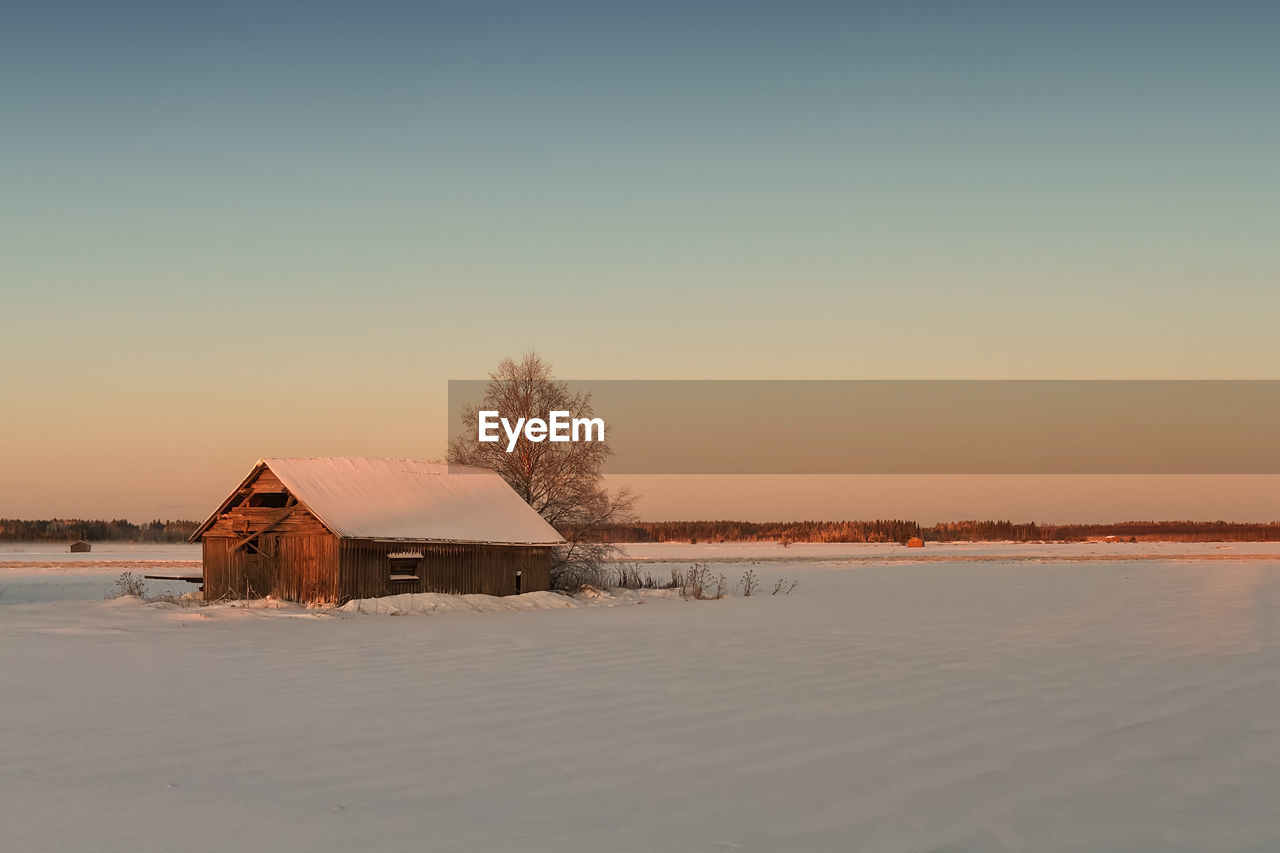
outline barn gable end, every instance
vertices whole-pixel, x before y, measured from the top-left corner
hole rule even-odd
[[[265,465],[260,463],[237,489],[192,536],[203,541],[205,600],[270,596],[297,601],[338,601],[338,539],[297,499]]]

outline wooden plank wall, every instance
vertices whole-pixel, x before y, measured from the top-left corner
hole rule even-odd
[[[436,592],[454,594],[480,593],[492,595],[507,595],[516,593],[515,583],[516,571],[521,571],[521,592],[549,589],[551,549],[547,547],[394,542],[343,539],[340,545],[341,600],[414,592]],[[417,581],[390,582],[390,553],[416,552],[424,554]]]
[[[202,539],[203,587],[205,600],[214,600],[230,596],[235,583],[233,579],[233,570],[230,564],[230,556],[236,540],[229,536],[211,536],[206,534]]]
[[[281,535],[267,534],[264,553],[274,553],[277,561],[278,573],[272,594],[282,599],[304,602],[322,602],[337,603],[339,598],[338,538],[330,534],[320,535]]]
[[[321,535],[263,535],[259,541],[259,553],[253,554],[234,547],[239,538],[207,535],[203,538],[204,600],[233,599],[271,595],[282,599],[303,602],[337,602],[339,596],[338,581],[338,538],[328,533]]]
[[[274,584],[274,564],[262,554],[250,554],[235,548],[238,538],[231,536],[216,536],[207,534],[203,539],[204,600],[215,600],[226,598],[258,597],[269,594]]]

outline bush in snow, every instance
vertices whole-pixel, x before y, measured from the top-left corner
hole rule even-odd
[[[108,597],[115,598],[126,596],[134,596],[140,598],[146,598],[146,588],[142,577],[135,575],[130,572],[123,572],[115,582],[115,592]]]
[[[775,583],[772,593],[772,595],[784,594],[789,594],[798,586],[798,581],[794,580],[789,581],[785,578],[779,578]]]
[[[673,569],[670,588],[679,589],[682,597],[686,599],[703,599],[707,589],[716,579],[705,564],[695,563],[686,570]]]

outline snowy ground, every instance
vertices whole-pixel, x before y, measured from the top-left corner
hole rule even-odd
[[[200,573],[201,545],[155,545],[120,543],[95,543],[90,553],[70,553],[66,544],[38,543],[0,543],[0,607],[11,604],[65,600],[101,599],[113,590],[115,580],[125,571],[136,574],[153,573]],[[195,585],[178,582],[147,581],[148,591],[154,594],[165,592],[180,594],[193,590]]]
[[[910,548],[897,544],[833,543],[795,543],[785,547],[775,542],[720,543],[694,544],[673,542],[622,545],[626,557],[639,562],[698,561],[707,563],[754,561],[832,562],[836,561],[931,560],[945,557],[1017,559],[1024,558],[1073,559],[1208,558],[1235,557],[1251,555],[1280,555],[1280,543],[1235,543],[1213,542],[1197,543],[1153,542],[1012,543],[990,542],[930,543],[925,548]]]
[[[394,616],[267,607],[162,607],[100,600],[22,601],[24,585],[56,570],[0,567],[0,640],[0,847],[6,850],[428,850],[1086,851],[1276,851],[1280,842],[1280,546],[1176,546],[1160,553],[1146,546],[1098,545],[1092,560],[899,562],[891,555],[818,553],[801,562],[771,562],[752,552],[713,570],[800,578],[793,595],[694,603],[657,595],[596,599],[568,608]],[[683,547],[649,557],[661,563],[713,556]],[[1033,546],[980,546],[1017,556]],[[105,584],[119,571],[95,568]]]

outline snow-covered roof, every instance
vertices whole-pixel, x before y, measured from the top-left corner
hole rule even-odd
[[[352,538],[503,544],[550,545],[563,543],[561,536],[494,471],[413,460],[347,457],[320,457],[316,458],[269,458],[260,460],[308,510],[336,535]]]

